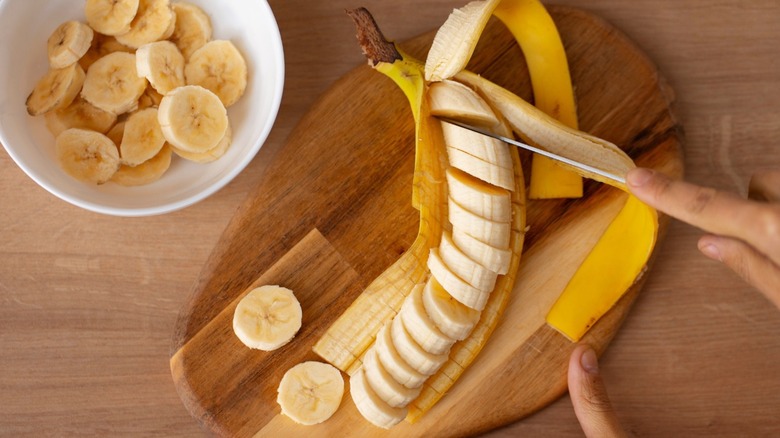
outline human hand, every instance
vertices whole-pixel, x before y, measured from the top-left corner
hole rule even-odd
[[[570,356],[568,372],[568,386],[575,413],[587,438],[600,437],[609,438],[626,436],[613,410],[607,395],[606,389],[599,373],[598,361],[595,351],[588,345],[582,344],[577,346]]]
[[[698,248],[707,257],[722,262],[769,298],[780,309],[780,171],[769,171],[754,175],[750,184],[749,199],[744,199],[734,194],[671,179],[656,171],[639,168],[629,172],[627,176],[627,186],[636,197],[651,206],[680,220],[702,229],[708,233],[699,239]]]

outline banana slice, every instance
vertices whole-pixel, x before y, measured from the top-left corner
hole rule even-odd
[[[177,88],[164,96],[160,104],[158,114],[159,120],[165,139],[175,147],[181,150],[194,153],[203,153],[216,147],[223,138],[227,130],[228,122],[226,109],[218,97],[212,92],[195,84]]]
[[[453,241],[450,232],[444,230],[439,247],[439,255],[446,266],[456,275],[474,287],[484,292],[490,292],[494,289],[498,274],[495,272],[486,268],[467,256]]]
[[[95,106],[106,111],[119,115],[136,107],[138,100],[145,90],[146,86],[146,79],[137,77],[135,55],[123,52],[114,52],[96,61],[88,70],[81,94],[83,98]]]
[[[363,369],[361,367],[350,379],[350,394],[358,410],[364,418],[376,426],[385,429],[389,429],[404,419],[408,412],[407,408],[392,407],[382,400],[377,393],[373,390],[368,382]]]
[[[130,166],[137,166],[155,156],[159,153],[166,141],[158,122],[158,110],[154,108],[147,108],[131,115],[126,122],[122,139],[120,146],[120,154],[123,164]]]
[[[452,239],[455,245],[467,256],[481,265],[501,275],[507,274],[510,265],[512,254],[508,248],[499,248],[489,245],[470,235],[462,229],[458,227],[453,227],[452,234]]]
[[[437,248],[432,248],[430,252],[427,264],[433,276],[449,294],[461,303],[470,308],[480,311],[484,308],[490,293],[475,288],[459,277],[444,263],[440,257]]]
[[[171,36],[171,41],[176,44],[179,49],[186,60],[188,60],[194,52],[211,40],[212,34],[212,26],[209,16],[201,9],[197,6],[187,3],[177,2],[172,5],[176,18],[175,30]]]
[[[115,124],[108,132],[106,136],[112,140],[116,146],[119,151],[124,133],[125,124],[126,126],[126,121],[122,121]]]
[[[301,327],[302,315],[301,306],[291,290],[278,286],[262,286],[252,290],[241,299],[235,310],[233,322],[233,328],[236,335],[247,347],[267,351],[274,350],[290,342]]]
[[[36,116],[67,107],[71,104],[81,89],[85,81],[85,74],[83,69],[76,63],[62,69],[55,69],[48,72],[40,79],[26,101],[27,111],[29,115]]]
[[[59,26],[48,39],[47,44],[49,63],[52,69],[64,68],[78,61],[90,48],[94,32],[88,25],[75,21],[67,21]]]
[[[214,161],[222,157],[229,148],[232,142],[232,128],[229,123],[224,137],[214,148],[202,153],[194,153],[181,150],[174,147],[173,150],[177,155],[185,159],[199,163],[206,163]]]
[[[86,0],[85,13],[87,21],[90,27],[101,34],[108,35],[117,35],[126,33],[130,31],[130,26],[138,11],[139,7],[139,0]]]
[[[194,52],[191,56],[185,68],[185,75],[187,84],[203,86],[216,94],[227,108],[232,105],[244,94],[247,84],[247,66],[244,58],[232,42],[224,40],[215,40],[207,43]]]
[[[79,63],[86,72],[92,64],[101,58],[111,53],[118,52],[134,53],[134,49],[125,46],[118,42],[113,36],[109,36],[98,33],[94,33],[90,49],[79,59]]]
[[[123,186],[139,186],[149,184],[160,179],[170,166],[172,157],[172,152],[170,147],[165,145],[154,157],[136,166],[121,165],[114,175],[112,176],[111,181]]]
[[[344,382],[339,370],[331,365],[314,361],[307,361],[294,366],[285,373],[278,387],[277,401],[281,408],[282,413],[297,423],[304,425],[312,425],[322,423],[331,417],[340,406],[344,391]]]
[[[400,356],[414,369],[425,376],[429,376],[435,373],[448,358],[448,354],[433,354],[426,351],[419,345],[409,333],[403,322],[403,318],[395,317],[390,325],[390,329],[393,343]]]
[[[459,341],[467,338],[480,318],[480,312],[465,306],[455,299],[432,277],[425,285],[422,295],[422,299],[426,313],[430,318],[443,333],[451,338]]]
[[[455,168],[449,168],[446,172],[449,193],[454,201],[473,213],[493,221],[504,222],[510,222],[512,218],[512,212],[510,192],[505,189],[496,187]]]
[[[55,138],[64,131],[71,128],[78,128],[96,131],[102,133],[107,133],[115,123],[117,119],[116,115],[102,110],[94,106],[80,98],[76,98],[67,108],[49,112],[45,114],[46,126]]]
[[[449,337],[440,330],[426,312],[424,306],[422,296],[424,285],[419,283],[412,290],[403,303],[396,319],[400,318],[407,331],[418,345],[425,351],[434,355],[446,355],[449,351],[455,340]]]
[[[431,115],[456,119],[470,124],[487,127],[492,127],[500,123],[497,117],[484,100],[479,97],[473,90],[462,84],[451,80],[443,80],[445,81],[432,83],[429,87],[428,92]]]
[[[119,42],[125,45],[136,49],[146,44],[164,39],[171,26],[175,26],[175,21],[176,17],[170,6],[169,0],[140,0],[139,3],[137,13],[130,24],[130,30],[125,33],[117,34],[116,37]]]
[[[374,347],[380,362],[388,373],[399,383],[407,388],[418,388],[423,384],[427,377],[410,366],[400,355],[394,345],[389,327],[390,323],[387,323],[378,331]]]
[[[470,154],[454,148],[447,147],[447,151],[449,162],[452,166],[493,185],[509,190],[514,190],[514,174],[513,170],[489,163]]]
[[[418,396],[421,391],[422,387],[414,388],[407,388],[396,381],[388,372],[381,363],[375,350],[372,348],[368,350],[363,359],[363,370],[369,385],[383,401],[387,403],[389,406],[397,408],[406,406]]]
[[[142,45],[136,52],[136,66],[138,75],[146,78],[154,89],[161,94],[164,95],[176,88],[184,85],[184,59],[176,45],[169,41],[160,41]]]
[[[98,184],[102,184],[109,180],[119,167],[119,155],[113,142],[106,136],[97,132],[75,128],[63,131],[57,138],[55,144],[56,156],[63,170],[72,177],[81,181]]]
[[[474,214],[462,207],[451,198],[448,199],[449,211],[449,219],[453,226],[460,228],[470,235],[489,245],[501,248],[508,248],[509,244],[511,229],[511,223],[492,221],[480,216]]]
[[[484,161],[506,169],[512,169],[512,162],[508,145],[498,140],[463,128],[449,123],[441,123],[442,131],[444,137],[444,141],[448,148],[457,149],[476,157]]]

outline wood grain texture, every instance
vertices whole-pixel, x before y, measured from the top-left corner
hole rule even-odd
[[[307,334],[324,330],[360,293],[361,287],[348,288],[317,276],[330,270],[319,267],[315,256],[310,265],[284,262],[301,256],[313,227],[355,275],[354,284],[367,285],[410,245],[418,227],[417,213],[410,205],[414,155],[413,122],[404,96],[389,79],[362,65],[338,80],[311,108],[273,162],[266,177],[240,209],[220,239],[180,317],[173,341],[171,367],[185,405],[206,429],[225,436],[295,436],[376,435],[381,431],[363,420],[347,395],[335,417],[320,425],[302,428],[278,413],[275,388],[283,372],[309,354],[315,340]],[[434,409],[415,424],[402,423],[386,434],[394,436],[468,435],[491,430],[532,413],[564,394],[567,361],[574,345],[545,325],[545,314],[621,206],[626,196],[609,187],[588,181],[583,199],[529,202],[527,235],[517,284],[504,317],[479,357]],[[626,150],[638,163],[679,177],[682,171],[680,133],[670,108],[671,91],[649,60],[620,33],[595,16],[570,8],[550,8],[563,37],[577,94],[582,129],[611,140]],[[231,314],[242,292],[280,271],[289,283],[299,276],[323,288],[304,287],[299,290],[284,281],[305,302],[315,299],[329,304],[327,313],[303,304],[304,313],[318,312],[307,320],[309,331],[286,346],[284,351],[253,359],[231,333]],[[468,68],[530,99],[530,84],[523,57],[513,38],[497,20],[491,21]],[[600,351],[605,350],[642,286],[641,280],[584,339]],[[401,45],[409,53],[422,58],[433,39],[433,31]],[[257,389],[250,394],[234,387],[238,384]]]
[[[464,0],[377,0],[353,1],[269,0],[281,30],[286,56],[286,82],[281,111],[270,137],[256,159],[226,188],[195,206],[165,216],[133,219],[106,217],[83,211],[52,197],[24,174],[4,151],[0,151],[0,374],[0,436],[26,437],[87,435],[193,437],[204,433],[183,406],[171,381],[168,357],[173,327],[179,311],[225,227],[251,190],[265,177],[268,166],[313,102],[341,76],[365,61],[354,41],[354,29],[342,11],[360,5],[368,7],[396,40],[404,41],[440,25],[452,8],[464,5]],[[630,435],[649,437],[688,436],[779,436],[780,379],[776,365],[780,360],[780,314],[769,302],[720,265],[701,256],[695,248],[699,230],[673,221],[640,297],[602,359],[601,368],[617,413]],[[750,174],[761,167],[780,167],[777,140],[780,135],[780,66],[776,61],[779,36],[780,5],[774,0],[633,0],[553,0],[588,10],[623,31],[648,54],[676,91],[676,111],[685,131],[686,180],[744,194]],[[582,437],[567,396],[529,417],[487,435],[492,437],[525,436]]]

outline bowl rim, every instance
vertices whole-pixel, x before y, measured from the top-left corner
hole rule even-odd
[[[275,124],[280,108],[284,90],[286,61],[280,32],[275,15],[267,0],[259,0],[258,4],[268,16],[271,27],[269,31],[272,37],[267,43],[274,55],[272,59],[279,60],[275,63],[274,72],[278,79],[274,88],[268,115],[265,125],[254,143],[250,145],[250,152],[230,170],[213,183],[203,190],[180,200],[149,207],[112,207],[70,196],[39,176],[37,171],[26,165],[19,155],[9,146],[0,122],[0,143],[17,166],[30,178],[52,195],[70,204],[92,212],[113,216],[124,217],[140,217],[160,215],[180,210],[195,204],[207,198],[223,188],[244,170],[254,159],[264,144]],[[4,2],[0,0],[0,10],[3,10]]]

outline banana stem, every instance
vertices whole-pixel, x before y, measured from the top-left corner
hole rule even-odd
[[[402,60],[403,58],[396,48],[394,44],[386,39],[382,33],[373,17],[365,7],[345,11],[354,22],[356,26],[357,32],[356,36],[363,52],[372,67],[374,67],[381,62],[391,64],[397,60]]]

